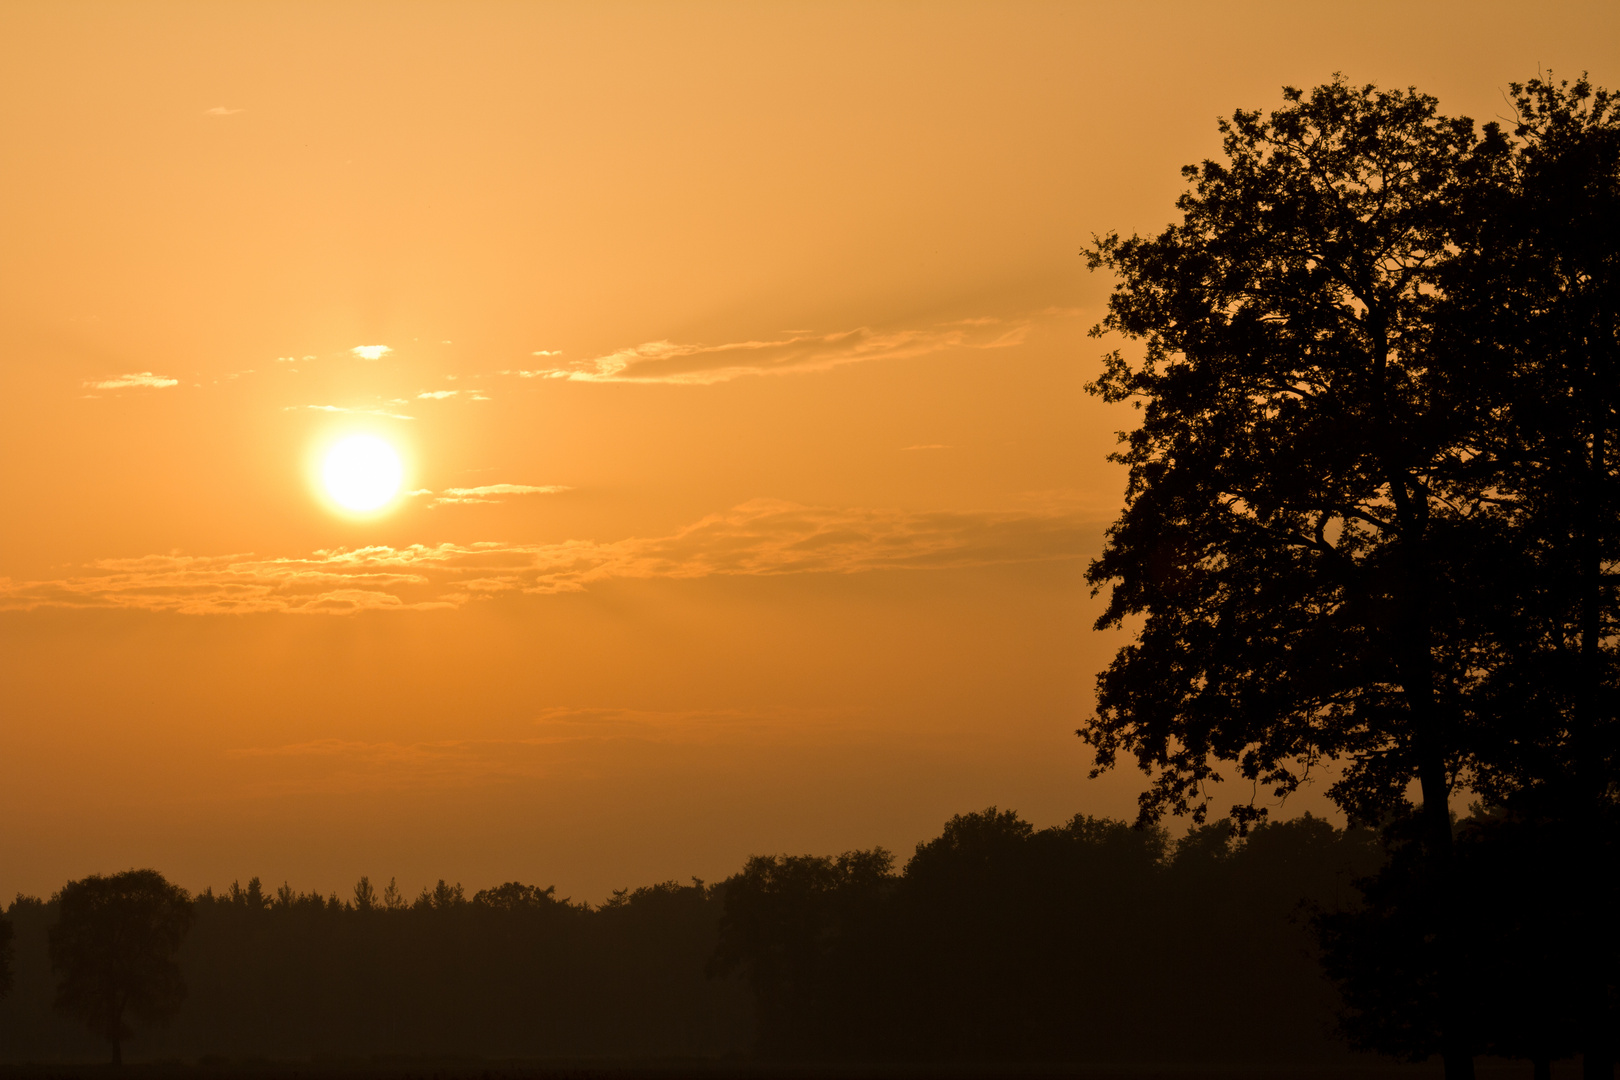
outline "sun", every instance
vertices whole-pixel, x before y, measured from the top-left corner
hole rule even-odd
[[[392,447],[382,439],[372,435],[353,435],[338,442],[327,452],[322,469],[322,478],[326,492],[341,508],[354,512],[363,513],[380,509],[396,497],[402,484],[403,468],[399,457]]]

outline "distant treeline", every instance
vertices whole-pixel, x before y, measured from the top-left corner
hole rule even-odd
[[[753,1054],[777,1058],[1148,1061],[1329,1061],[1349,1053],[1334,1032],[1339,1002],[1315,955],[1309,914],[1353,905],[1352,880],[1375,870],[1385,858],[1375,836],[1308,817],[1259,827],[1241,839],[1224,823],[1195,829],[1174,843],[1164,831],[1085,816],[1045,831],[992,809],[954,818],[899,870],[883,849],[826,856],[757,857],[720,885],[667,883],[623,892],[596,906],[557,899],[553,890],[512,883],[474,893],[441,882],[411,902],[362,878],[348,899],[238,885],[194,898],[194,922],[178,956],[188,995],[170,1026],[140,1030],[127,1046],[134,1060],[369,1058],[383,1056],[715,1058]],[[20,896],[8,909],[15,931],[14,988],[0,1003],[0,1057],[8,1060],[99,1059],[106,1045],[51,1009],[55,984],[46,945],[54,903]]]

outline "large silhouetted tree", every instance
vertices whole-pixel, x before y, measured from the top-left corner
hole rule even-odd
[[[1505,524],[1495,498],[1498,461],[1481,442],[1496,403],[1494,375],[1437,348],[1438,281],[1456,251],[1467,190],[1500,172],[1506,144],[1492,128],[1482,140],[1468,119],[1441,117],[1432,97],[1334,82],[1311,91],[1285,90],[1286,105],[1268,115],[1240,111],[1222,125],[1225,159],[1188,167],[1180,221],[1153,238],[1106,236],[1089,251],[1090,263],[1119,275],[1099,332],[1119,332],[1146,345],[1139,363],[1114,351],[1092,392],[1144,409],[1116,458],[1130,468],[1126,505],[1088,579],[1113,591],[1100,628],[1145,615],[1139,634],[1100,676],[1098,714],[1081,732],[1104,770],[1126,752],[1154,777],[1140,804],[1143,818],[1184,811],[1202,821],[1215,783],[1232,774],[1245,792],[1231,811],[1241,825],[1261,817],[1250,792],[1292,793],[1312,769],[1331,758],[1345,767],[1329,793],[1357,820],[1378,820],[1400,805],[1412,780],[1422,789],[1424,923],[1441,941],[1436,999],[1448,1078],[1471,1076],[1472,1060],[1449,956],[1460,950],[1451,921],[1449,792],[1473,768],[1479,685],[1487,647],[1479,626]]]
[[[1531,1057],[1543,1076],[1554,1058],[1579,1052],[1588,1080],[1613,1077],[1620,946],[1612,914],[1620,900],[1615,857],[1620,835],[1615,779],[1619,756],[1616,565],[1620,551],[1620,342],[1620,119],[1613,94],[1545,77],[1510,89],[1518,121],[1487,179],[1460,189],[1463,211],[1438,282],[1434,352],[1477,375],[1492,410],[1482,418],[1478,440],[1492,469],[1497,548],[1476,547],[1470,556],[1501,569],[1486,591],[1495,601],[1476,610],[1473,631],[1486,642],[1475,694],[1470,784],[1492,807],[1465,825],[1453,925],[1468,942],[1466,987],[1490,989],[1469,1002],[1477,1045],[1494,1053]],[[1422,915],[1425,863],[1407,840],[1395,834],[1392,864],[1365,884],[1366,910],[1324,922],[1330,965],[1353,1008],[1348,1031],[1363,1045],[1409,1056],[1431,1052],[1439,1043],[1438,983],[1441,966]]]
[[[193,905],[187,893],[154,870],[132,870],[105,877],[96,875],[66,884],[54,899],[60,917],[48,935],[51,965],[60,977],[54,1006],[60,1011],[85,1022],[92,1032],[109,1040],[114,1064],[122,1061],[122,1042],[131,1035],[130,1019],[162,1024],[175,1014],[186,993],[175,957],[193,919]]]
[[[1567,939],[1579,959],[1563,972],[1563,983],[1583,987],[1576,1040],[1588,1078],[1614,1075],[1615,977],[1620,951],[1612,916],[1616,893],[1612,853],[1619,824],[1616,778],[1620,763],[1620,615],[1615,572],[1620,553],[1620,287],[1620,101],[1582,79],[1570,84],[1546,77],[1510,87],[1517,122],[1509,155],[1493,183],[1473,187],[1458,252],[1443,275],[1442,344],[1476,370],[1500,372],[1499,406],[1489,428],[1514,570],[1493,584],[1502,600],[1491,623],[1492,657],[1481,711],[1491,716],[1476,742],[1473,786],[1525,830],[1557,837],[1566,856],[1559,921],[1580,931]]]
[[[1616,644],[1620,621],[1615,572],[1620,550],[1620,100],[1579,80],[1573,85],[1538,79],[1511,89],[1519,121],[1509,183],[1491,188],[1492,203],[1473,214],[1475,250],[1448,282],[1462,325],[1486,350],[1507,355],[1513,382],[1501,428],[1502,453],[1511,463],[1501,482],[1519,507],[1521,545],[1532,566],[1517,582],[1514,624],[1501,635],[1515,662],[1497,675],[1507,699],[1501,710],[1536,713],[1535,727],[1510,729],[1522,744],[1492,755],[1482,786],[1498,799],[1549,786],[1590,806],[1611,799],[1620,753]]]
[[[1524,317],[1524,333],[1507,338],[1517,346],[1514,372],[1528,388],[1513,395],[1514,487],[1527,507],[1527,532],[1537,557],[1536,589],[1529,639],[1543,677],[1519,680],[1538,688],[1532,767],[1518,767],[1516,786],[1528,813],[1551,818],[1569,838],[1571,899],[1567,914],[1580,933],[1573,982],[1583,990],[1577,1039],[1587,1080],[1613,1077],[1616,1053],[1616,986],[1620,936],[1615,925],[1617,833],[1620,829],[1620,662],[1620,607],[1615,570],[1620,560],[1620,184],[1620,101],[1604,90],[1541,79],[1513,88],[1522,145],[1515,170],[1514,213],[1507,215],[1511,274],[1490,275],[1521,284],[1510,305]],[[1501,764],[1510,775],[1519,755],[1509,754]]]

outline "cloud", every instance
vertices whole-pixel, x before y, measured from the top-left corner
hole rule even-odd
[[[178,385],[179,380],[171,377],[147,372],[127,373],[114,378],[100,381],[87,381],[85,385],[92,388],[105,390],[129,388],[165,388]]]
[[[430,503],[428,508],[451,504],[464,504],[468,502],[502,502],[495,495],[555,495],[573,489],[562,484],[547,484],[541,488],[530,484],[484,484],[484,487],[445,487],[444,492]]]
[[[540,350],[532,352],[531,356],[550,357],[563,355],[562,350]]]
[[[238,108],[230,108],[223,106],[216,106],[203,111],[203,115],[208,116],[222,117],[242,113],[246,109]]]
[[[688,580],[719,576],[766,576],[947,569],[1078,558],[1096,548],[1096,524],[1069,511],[939,512],[813,507],[772,500],[757,500],[706,517],[667,536],[604,542],[579,540],[531,545],[492,542],[323,550],[299,557],[157,555],[95,562],[78,575],[51,581],[0,581],[0,610],[26,610],[43,607],[121,609],[194,614],[267,613],[325,614],[458,608],[491,596],[575,592],[614,580]]]
[[[503,483],[469,488],[447,488],[429,505],[495,503],[503,501],[496,496],[563,493],[572,489],[568,486],[558,485],[539,486],[507,484]]]
[[[384,345],[361,345],[354,347],[350,350],[352,354],[361,359],[371,361],[375,361],[392,352],[391,347]]]
[[[372,415],[403,420],[416,420],[414,416],[389,412],[385,410],[376,408],[364,408],[342,407],[331,405],[305,405],[304,409],[334,413],[349,414]],[[282,411],[289,411],[299,408],[298,406],[286,406]]]
[[[1027,320],[1007,321],[991,318],[976,318],[920,329],[880,331],[865,327],[828,334],[797,334],[782,339],[711,345],[656,341],[630,347],[598,357],[551,368],[502,372],[525,378],[553,378],[587,382],[622,382],[702,385],[728,381],[741,376],[821,371],[850,363],[905,358],[955,348],[990,349],[1016,345],[1024,341],[1031,326]]]
[[[425,399],[441,400],[451,397],[456,396],[459,392],[455,390],[439,390],[419,393],[416,398]]]

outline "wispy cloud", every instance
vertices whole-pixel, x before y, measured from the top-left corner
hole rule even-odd
[[[1025,340],[1031,323],[979,317],[922,329],[876,330],[866,327],[826,334],[798,334],[775,340],[739,342],[715,345],[655,341],[622,349],[602,356],[548,368],[502,372],[525,378],[548,378],[590,382],[628,382],[702,385],[728,381],[742,376],[819,371],[851,363],[911,357],[955,348],[992,349],[1016,345]]]
[[[98,381],[87,381],[85,385],[92,388],[106,390],[130,388],[165,388],[178,385],[179,379],[147,372],[128,373],[109,379]]]
[[[416,420],[413,416],[391,412],[378,408],[344,407],[329,405],[305,405],[303,409],[333,413],[348,414],[371,415],[403,420]],[[290,411],[300,408],[299,406],[286,406],[282,411]]]
[[[534,486],[502,483],[468,488],[453,487],[445,490],[429,505],[494,503],[502,501],[502,496],[550,494],[557,494],[571,490],[569,486],[561,485]]]
[[[375,361],[392,352],[392,348],[385,345],[361,345],[354,347],[350,350],[352,354],[361,359],[369,361]]]
[[[238,108],[230,108],[223,106],[216,106],[203,111],[203,115],[208,116],[220,117],[238,114],[244,112],[246,109]]]
[[[1066,511],[917,513],[893,510],[810,507],[772,500],[756,500],[705,518],[668,536],[606,542],[582,541],[529,545],[490,542],[326,550],[299,557],[156,555],[96,562],[77,575],[52,581],[0,581],[0,611],[43,607],[116,608],[201,614],[270,612],[336,614],[453,608],[495,595],[572,593],[606,581],[943,569],[1078,558],[1095,546],[1095,524]]]
[[[536,350],[531,355],[542,357],[551,357],[564,355],[562,350]]]
[[[418,394],[416,398],[423,399],[441,400],[455,396],[460,392],[455,390],[440,390],[436,391],[426,391]]]

